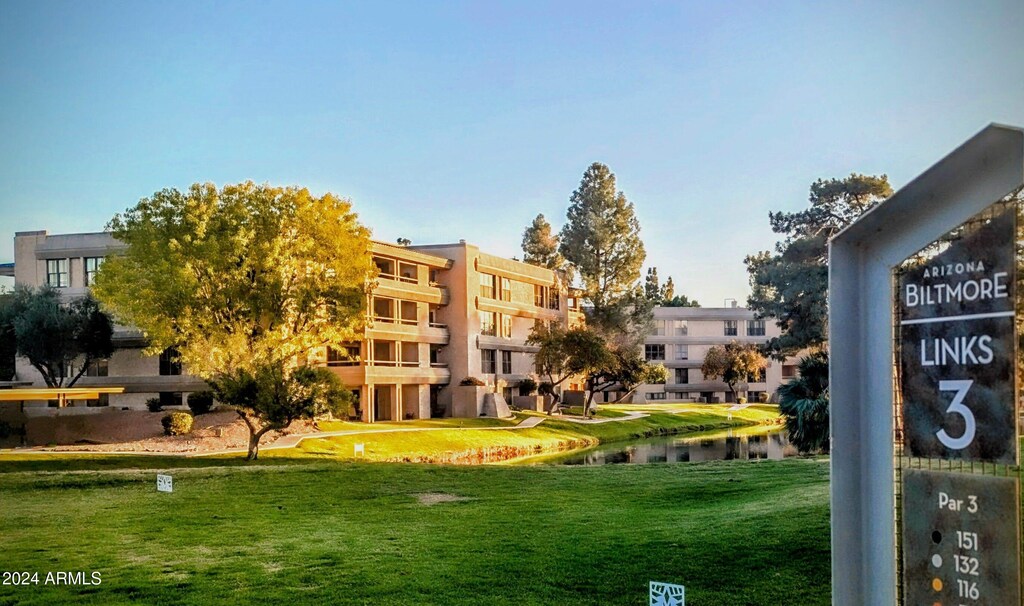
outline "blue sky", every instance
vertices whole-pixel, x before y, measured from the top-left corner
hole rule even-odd
[[[811,181],[856,173],[886,173],[900,187],[991,121],[1024,126],[1024,22],[1023,2],[493,2],[283,3],[27,2],[5,0],[0,8],[0,262],[12,260],[14,231],[47,229],[52,233],[101,230],[110,216],[156,190],[203,181],[296,184],[349,197],[376,238],[429,243],[467,239],[496,254],[518,255],[522,229],[541,211],[559,228],[570,196],[591,161],[608,163],[638,213],[650,264],[675,280],[677,290],[711,306],[749,294],[743,256],[772,246],[777,238],[768,228],[768,211],[803,209]]]

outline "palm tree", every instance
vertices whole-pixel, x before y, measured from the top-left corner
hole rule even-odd
[[[827,453],[829,449],[829,405],[828,384],[829,364],[827,351],[818,351],[801,359],[798,366],[800,376],[781,386],[778,391],[780,403],[779,408],[785,419],[790,442],[798,448],[801,453],[820,451]]]

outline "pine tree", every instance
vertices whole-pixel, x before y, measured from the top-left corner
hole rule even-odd
[[[752,291],[747,306],[763,318],[774,318],[782,331],[782,336],[770,340],[766,348],[772,356],[781,359],[804,348],[823,345],[827,340],[827,313],[828,239],[837,233],[879,202],[893,193],[886,175],[872,176],[855,173],[844,179],[818,180],[810,188],[810,209],[792,213],[768,213],[772,231],[786,236],[785,240],[776,244],[775,254],[764,251],[745,258]]]
[[[542,214],[538,214],[531,224],[524,231],[521,246],[524,253],[524,262],[553,270],[558,270],[564,268],[565,260],[559,252],[559,237],[552,233],[551,225]]]
[[[662,300],[663,293],[659,283],[659,280],[656,267],[652,267],[648,269],[644,289],[646,297],[657,304]]]
[[[640,226],[634,212],[634,206],[616,186],[615,176],[603,163],[593,163],[584,174],[578,189],[571,194],[567,220],[560,233],[559,253],[575,267],[583,283],[585,298],[597,309],[617,304],[632,294],[640,278],[640,270],[646,255],[643,244],[639,236]]]
[[[667,302],[672,300],[675,295],[674,288],[674,284],[671,275],[667,280],[662,290],[661,297],[661,305],[663,305]]]

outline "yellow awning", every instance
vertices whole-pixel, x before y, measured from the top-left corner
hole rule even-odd
[[[97,399],[100,394],[119,394],[124,392],[125,387],[83,387],[81,388],[28,388],[0,389],[0,401],[50,400],[84,400]]]

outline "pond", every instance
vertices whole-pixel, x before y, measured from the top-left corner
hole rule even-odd
[[[777,427],[767,428],[760,427],[721,431],[699,435],[675,436],[642,439],[626,442],[615,442],[586,449],[528,459],[523,462],[529,464],[572,465],[641,464],[679,462],[694,462],[728,460],[777,460],[797,454],[796,449],[790,446],[784,430]]]

